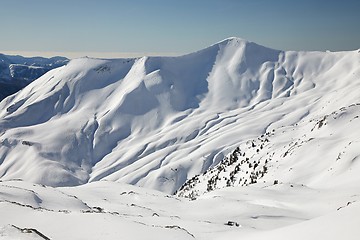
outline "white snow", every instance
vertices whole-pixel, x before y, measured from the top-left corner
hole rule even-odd
[[[101,59],[81,58],[70,61],[67,65],[48,72],[19,92],[3,100],[0,105],[0,213],[7,218],[0,218],[0,239],[39,239],[37,234],[24,228],[36,229],[50,239],[253,239],[340,239],[357,239],[359,219],[359,136],[360,122],[359,117],[360,55],[357,51],[341,52],[287,52],[270,49],[238,38],[229,38],[200,51],[179,57],[147,57],[132,59]],[[267,160],[268,172],[252,185],[238,183],[240,177],[250,180],[251,166],[235,175],[237,181],[227,188],[226,179],[236,166],[231,164],[218,176],[222,178],[212,192],[206,189],[208,181],[216,172],[210,172],[238,146],[250,160],[258,162],[258,169],[262,168]],[[199,182],[187,192],[177,192],[181,197],[196,189],[197,194],[195,201],[170,195],[195,175],[199,175]],[[260,145],[267,133],[271,136],[259,151],[252,144]]]
[[[0,184],[1,197],[0,206],[1,213],[4,217],[0,218],[0,239],[41,239],[28,234],[17,231],[14,227],[35,229],[50,239],[167,239],[262,239],[266,237],[270,239],[337,239],[341,236],[346,236],[346,239],[357,239],[360,232],[358,227],[359,221],[359,200],[358,187],[351,186],[329,189],[316,189],[298,185],[291,188],[288,184],[283,184],[265,188],[260,188],[256,186],[226,188],[206,194],[195,201],[189,201],[183,198],[177,198],[160,192],[118,183],[101,181],[76,187],[56,188],[35,185],[24,182],[5,181]],[[229,221],[240,226],[228,226]]]

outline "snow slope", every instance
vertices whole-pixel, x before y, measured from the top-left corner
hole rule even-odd
[[[265,187],[281,183],[291,184],[292,187],[296,185],[305,185],[309,187],[324,188],[358,183],[360,179],[359,173],[360,169],[360,141],[358,129],[360,129],[360,103],[356,103],[315,119],[306,119],[290,126],[284,126],[243,142],[230,154],[217,165],[200,175],[195,176],[184,184],[176,194],[193,199],[207,192],[226,187],[237,186],[245,186],[257,184]]]
[[[359,101],[358,91],[360,54],[356,51],[331,53],[327,52],[286,52],[269,49],[238,38],[230,38],[195,53],[178,57],[146,57],[135,59],[121,59],[107,60],[83,58],[73,60],[65,66],[50,71],[18,93],[5,99],[0,105],[0,149],[1,157],[0,175],[3,180],[18,179],[54,186],[72,186],[100,180],[117,181],[173,193],[188,179],[217,164],[242,141],[256,137],[272,129],[297,123],[302,120],[324,115]]]

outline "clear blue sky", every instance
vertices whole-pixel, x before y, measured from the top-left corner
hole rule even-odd
[[[208,0],[0,0],[0,51],[74,52],[124,52],[147,53],[186,53],[205,47],[230,36],[237,36],[273,48],[287,50],[352,50],[360,48],[360,0]]]

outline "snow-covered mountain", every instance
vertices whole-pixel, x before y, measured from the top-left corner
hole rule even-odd
[[[15,56],[0,54],[0,100],[16,92],[21,89],[27,85],[32,81],[38,78],[45,73],[50,70],[64,65],[69,61],[67,58],[61,57],[46,58],[40,57],[33,57],[29,58],[20,56]]]
[[[229,38],[197,52],[177,57],[147,57],[132,59],[101,59],[81,58],[72,60],[66,65],[48,72],[19,92],[4,99],[0,104],[0,212],[4,218],[0,218],[0,239],[166,239],[334,239],[357,239],[359,235],[360,185],[360,138],[360,52],[302,52],[273,50],[238,38]]]
[[[257,137],[282,126],[289,126],[303,120],[325,115],[351,104],[360,102],[358,94],[360,53],[356,52],[286,52],[269,49],[238,38],[230,38],[198,52],[179,57],[146,57],[135,59],[121,59],[107,60],[83,58],[72,60],[68,64],[47,73],[18,93],[7,98],[0,103],[1,151],[0,179],[20,179],[52,186],[72,186],[103,179],[122,182],[173,193],[188,179],[207,170],[218,163],[242,141]]]

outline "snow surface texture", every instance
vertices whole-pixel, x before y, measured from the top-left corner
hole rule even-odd
[[[360,195],[357,187],[350,186],[328,189],[316,189],[298,185],[292,187],[288,184],[280,184],[264,188],[259,188],[255,186],[226,188],[208,193],[194,201],[189,201],[185,198],[178,198],[156,191],[119,183],[100,181],[75,187],[55,188],[18,181],[5,181],[0,183],[0,239],[148,239],[177,239],[181,240],[192,239],[267,239],[271,240],[304,239],[316,240],[321,239],[333,240],[344,239],[357,240],[359,235],[360,209]]]
[[[329,239],[357,239],[360,233],[359,226],[360,152],[359,142],[360,112],[360,55],[359,51],[343,52],[286,52],[266,48],[238,38],[230,38],[197,52],[178,57],[150,57],[106,60],[83,58],[72,60],[65,66],[52,70],[16,94],[4,99],[0,104],[0,177],[2,181],[0,193],[0,210],[10,217],[0,219],[0,237],[68,239],[70,234],[86,239],[115,239],[122,232],[124,239],[143,239],[145,231],[147,238],[195,239],[227,239],[243,237],[247,239]],[[49,218],[62,224],[61,229],[50,228],[47,224]],[[86,231],[76,224],[93,227]],[[177,197],[166,195],[177,192]]]
[[[27,58],[20,56],[16,56],[6,55],[0,54],[0,100],[18,91],[27,85],[32,81],[38,78],[45,73],[50,70],[64,65],[69,61],[67,58],[61,57],[46,58],[38,57]]]

